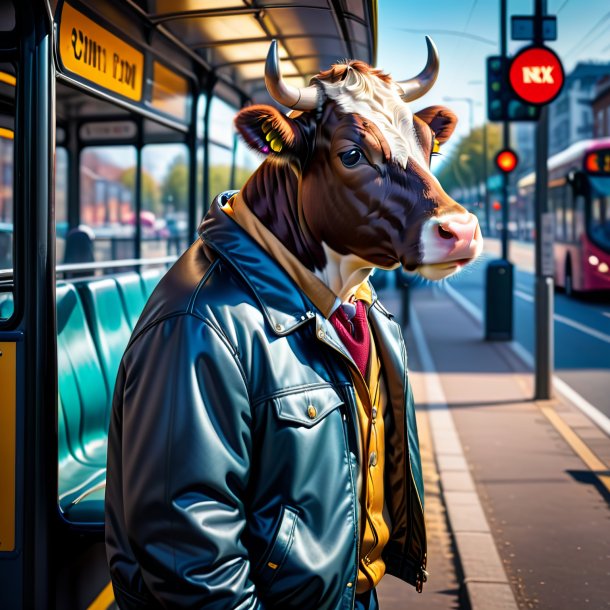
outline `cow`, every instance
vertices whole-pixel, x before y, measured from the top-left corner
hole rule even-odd
[[[454,274],[480,254],[483,242],[477,218],[448,196],[430,170],[430,159],[453,132],[457,119],[451,111],[441,106],[432,106],[413,114],[407,104],[430,90],[438,74],[439,58],[433,42],[427,36],[428,64],[418,76],[402,83],[360,61],[348,61],[318,74],[308,88],[298,89],[286,84],[281,77],[277,43],[272,41],[266,64],[265,78],[268,90],[277,102],[294,110],[289,117],[269,106],[255,105],[241,110],[235,119],[236,128],[249,146],[268,157],[243,187],[244,198],[253,211],[302,261],[340,294],[339,269],[357,270],[355,282],[363,281],[373,268],[392,269],[400,266],[431,280],[439,280]]]
[[[266,64],[266,85],[275,101],[292,109],[288,116],[273,106],[255,105],[239,110],[234,123],[247,144],[267,157],[238,192],[217,196],[202,224],[199,237],[164,276],[145,307],[122,359],[115,388],[109,434],[106,497],[106,546],[115,597],[122,610],[201,607],[211,610],[330,610],[377,609],[375,587],[387,572],[422,590],[426,578],[427,555],[422,471],[413,401],[400,326],[378,300],[368,278],[374,268],[402,268],[436,281],[454,273],[478,256],[483,243],[476,218],[447,195],[429,169],[430,158],[454,131],[456,116],[438,105],[413,114],[407,104],[432,88],[439,66],[437,50],[428,38],[428,62],[416,78],[400,83],[361,61],[346,61],[316,75],[309,87],[293,88],[280,77],[277,44],[272,42]]]

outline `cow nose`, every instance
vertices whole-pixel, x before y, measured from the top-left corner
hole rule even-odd
[[[450,219],[446,219],[438,224],[438,235],[445,240],[453,240],[456,245],[461,244],[468,246],[475,237],[476,230],[478,226],[478,220],[473,214],[467,213],[465,214],[455,215]]]
[[[454,261],[462,261],[467,262],[477,257],[482,249],[482,239],[477,217],[469,212],[447,214],[428,220],[423,227],[422,234],[423,263],[438,263]]]

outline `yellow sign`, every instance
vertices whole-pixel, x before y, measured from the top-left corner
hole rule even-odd
[[[15,488],[16,476],[15,472],[16,458],[16,344],[12,342],[0,342],[0,388],[2,388],[2,397],[0,403],[0,553],[15,550]]]
[[[157,61],[153,62],[153,76],[151,105],[158,110],[176,117],[186,122],[187,116],[188,83],[186,79],[176,74]]]
[[[66,3],[63,4],[59,34],[59,50],[61,61],[66,69],[90,81],[94,84],[136,101],[142,100],[142,89],[144,65],[144,55]]]

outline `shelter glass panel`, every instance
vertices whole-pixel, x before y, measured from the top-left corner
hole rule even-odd
[[[237,111],[236,109],[217,97],[213,97],[211,102],[210,115],[209,137],[212,142],[223,145],[227,147],[232,147],[234,130],[233,124],[233,120]]]
[[[235,182],[235,189],[241,189],[245,182],[264,159],[262,155],[252,151],[239,137],[238,139],[236,153]]]
[[[209,148],[210,162],[209,172],[210,198],[213,200],[218,194],[231,188],[231,174],[232,154],[231,150],[221,146],[211,144]]]
[[[0,64],[0,272],[4,270],[9,272],[14,270],[14,215],[14,108],[16,79],[14,67],[6,64]],[[0,278],[0,320],[5,320],[11,317],[14,310],[13,277]]]
[[[189,175],[188,150],[184,144],[151,144],[142,148],[142,201],[140,219],[142,240],[141,254],[145,259],[181,253],[188,246],[188,221]]]
[[[135,256],[135,203],[136,149],[132,146],[97,146],[84,149],[80,158],[80,209],[81,231],[88,232],[93,241],[93,256],[95,261],[131,258]],[[66,247],[66,258],[72,259],[72,250],[67,242]],[[84,248],[74,256],[80,259],[84,257]],[[70,260],[70,262],[84,262],[84,260]],[[72,230],[66,240],[71,240]]]
[[[68,153],[65,147],[57,147],[55,158],[55,215],[56,237],[56,260],[57,264],[61,264],[64,260],[65,252],[65,242],[68,229],[68,207],[67,203],[68,183]]]

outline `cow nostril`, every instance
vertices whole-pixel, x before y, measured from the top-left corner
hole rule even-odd
[[[439,236],[443,239],[454,239],[455,235],[450,231],[446,230],[445,228],[440,225],[438,225],[438,230]]]

